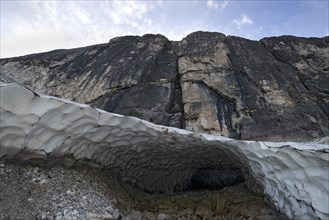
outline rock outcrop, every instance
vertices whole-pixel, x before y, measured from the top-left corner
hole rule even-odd
[[[245,141],[205,134],[195,133],[185,130],[157,125],[134,117],[124,116],[106,112],[86,105],[48,96],[40,95],[16,84],[2,84],[0,86],[0,109],[1,113],[0,130],[0,158],[2,159],[43,164],[62,164],[69,166],[84,164],[103,167],[123,182],[152,193],[181,191],[193,189],[198,187],[211,188],[219,188],[236,185],[244,182],[249,189],[257,194],[262,196],[279,211],[291,219],[313,219],[318,218],[325,219],[329,218],[329,186],[328,145],[312,143]],[[205,211],[200,208],[196,212]]]
[[[112,112],[138,117],[158,124],[245,140],[300,141],[305,141],[328,136],[329,94],[328,86],[329,76],[329,37],[317,38],[304,38],[289,36],[266,38],[259,41],[253,41],[237,37],[227,36],[219,33],[197,32],[189,35],[180,42],[172,42],[160,35],[129,36],[112,39],[109,43],[82,48],[54,51],[1,60],[1,78],[11,78],[35,91],[91,105]]]

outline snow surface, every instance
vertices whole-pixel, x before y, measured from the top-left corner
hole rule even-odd
[[[284,142],[277,143],[271,142],[235,140],[219,136],[196,133],[180,129],[157,125],[137,118],[110,113],[82,104],[49,96],[39,95],[17,84],[2,84],[0,86],[0,158],[27,161],[41,160],[47,163],[59,163],[69,166],[81,163],[108,168],[114,174],[124,182],[150,192],[171,192],[184,189],[198,169],[209,167],[220,167],[225,170],[242,170],[247,185],[250,190],[261,193],[279,211],[285,214],[291,219],[329,219],[329,148],[328,144],[310,143]]]

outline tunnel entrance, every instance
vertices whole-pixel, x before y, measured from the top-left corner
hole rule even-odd
[[[225,188],[223,187],[233,186],[237,185],[245,181],[244,177],[241,171],[237,168],[228,170],[224,170],[216,168],[211,167],[207,167],[205,168],[201,168],[199,169],[193,174],[189,184],[188,185],[185,191],[204,190],[219,190]]]
[[[171,146],[153,148],[146,146],[142,147],[153,151],[143,151],[143,157],[139,157],[141,153],[134,151],[130,151],[116,155],[115,162],[109,168],[112,175],[124,183],[129,185],[135,188],[151,194],[170,194],[189,191],[214,190],[220,190],[226,187],[235,186],[244,182],[249,183],[252,178],[252,174],[246,158],[235,149],[226,146],[202,145],[191,147],[181,150],[179,143],[175,143],[180,147],[175,148]],[[129,163],[120,163],[124,161],[129,161]],[[197,142],[192,144],[198,145]]]

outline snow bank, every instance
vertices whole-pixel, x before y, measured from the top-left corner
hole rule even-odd
[[[235,140],[218,136],[195,133],[180,129],[156,125],[139,119],[110,113],[81,104],[48,96],[39,95],[17,84],[2,84],[0,86],[0,159],[13,159],[21,161],[43,161],[48,164],[59,163],[70,166],[82,163],[107,168],[114,175],[126,183],[149,192],[169,192],[185,190],[190,186],[192,179],[218,185],[223,187],[232,184],[238,180],[244,179],[249,189],[264,196],[279,211],[286,214],[290,219],[311,219],[316,218],[329,219],[329,146],[325,144],[313,143],[299,143],[291,142],[279,143]],[[203,170],[210,175],[198,176]]]

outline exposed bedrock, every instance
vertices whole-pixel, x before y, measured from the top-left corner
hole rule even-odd
[[[171,43],[162,35],[146,35],[142,37],[134,37],[130,36],[113,39],[109,43],[70,50],[59,50],[44,54],[38,54],[26,59],[15,59],[1,66],[1,74],[23,84],[33,90],[46,94],[92,105],[111,112],[134,116],[159,124],[182,127],[181,93],[179,81],[177,74],[177,59]]]
[[[158,124],[245,140],[289,141],[309,141],[329,135],[329,92],[328,88],[329,74],[329,37],[317,38],[304,38],[288,36],[265,38],[259,41],[254,41],[218,33],[196,32],[189,35],[181,41],[171,41],[160,35],[129,36],[112,39],[109,43],[68,50],[60,50],[1,60],[1,78],[15,80],[33,90],[45,94],[65,98],[116,113],[133,116]]]
[[[123,182],[151,193],[170,193],[178,191],[214,188],[218,189],[244,182],[249,189],[259,195],[263,195],[265,200],[282,213],[292,219],[319,218],[325,219],[329,217],[328,183],[329,179],[329,146],[324,144],[312,143],[243,141],[205,134],[195,133],[185,130],[157,125],[137,118],[110,113],[81,104],[53,97],[40,95],[16,84],[0,84],[0,107],[1,113],[0,130],[0,158],[24,162],[50,164],[63,164],[67,166],[85,164],[104,168]]]
[[[178,64],[182,87],[182,96],[186,128],[190,130],[207,132],[240,139],[283,141],[281,140],[304,140],[328,135],[328,104],[329,96],[327,83],[329,79],[328,67],[329,63],[329,38],[307,38],[287,37],[267,38],[260,41],[251,41],[246,39],[215,33],[196,32],[189,35],[180,42],[178,48]],[[306,81],[310,86],[305,85]]]

